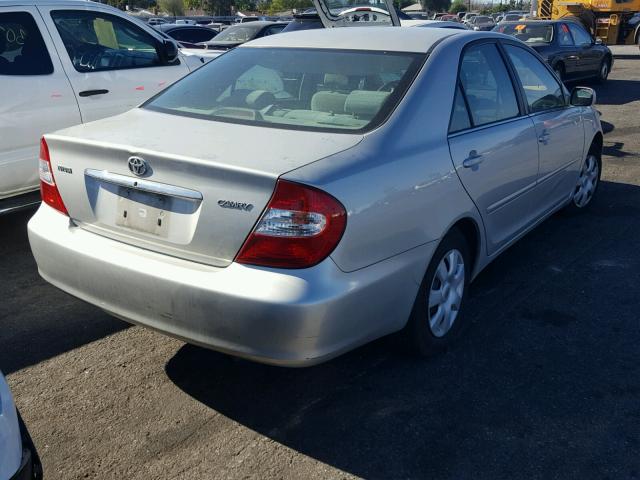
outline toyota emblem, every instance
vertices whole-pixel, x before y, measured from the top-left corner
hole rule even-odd
[[[128,159],[128,168],[134,175],[138,176],[142,176],[146,173],[148,169],[147,162],[142,158],[135,156],[133,156]]]

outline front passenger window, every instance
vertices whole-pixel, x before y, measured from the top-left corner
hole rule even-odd
[[[485,44],[467,49],[463,57],[460,70],[460,80],[469,108],[474,126],[479,126],[519,116],[519,110],[514,88],[501,56],[494,44]]]
[[[79,72],[85,72],[150,67],[160,65],[160,61],[157,53],[154,39],[132,23],[116,16],[88,11],[61,10],[50,13],[75,69]]]
[[[522,48],[511,45],[505,45],[505,48],[511,60],[522,85],[530,111],[534,113],[556,108],[564,107],[565,103],[562,87],[551,73],[542,63],[539,59],[529,52]]]

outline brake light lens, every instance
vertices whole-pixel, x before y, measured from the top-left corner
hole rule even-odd
[[[236,262],[246,264],[282,268],[306,268],[320,263],[334,250],[343,235],[346,225],[346,212],[344,206],[331,195],[316,188],[279,179],[272,197],[256,227],[247,239],[236,258]]]
[[[53,170],[51,165],[48,147],[43,136],[40,143],[39,168],[41,195],[43,202],[64,214],[69,215],[63,202],[55,182],[53,174]]]

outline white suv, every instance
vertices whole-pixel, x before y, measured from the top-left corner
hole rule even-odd
[[[39,139],[44,133],[118,114],[132,108],[202,64],[200,60],[181,56],[174,42],[151,27],[115,8],[84,0],[0,0],[0,214],[39,201],[37,190],[39,183],[37,164]],[[195,60],[195,65],[186,65]]]

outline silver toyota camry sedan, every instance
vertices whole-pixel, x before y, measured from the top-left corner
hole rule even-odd
[[[577,87],[570,93],[535,52],[513,38],[490,32],[372,26],[313,30],[270,36],[229,51],[129,113],[45,135],[41,142],[40,173],[44,203],[29,223],[29,238],[41,275],[54,285],[128,322],[144,325],[195,344],[262,362],[293,366],[316,364],[381,336],[403,330],[409,348],[423,355],[437,352],[453,341],[463,324],[468,284],[489,262],[559,208],[580,211],[591,205],[601,172],[602,132],[591,89]]]

